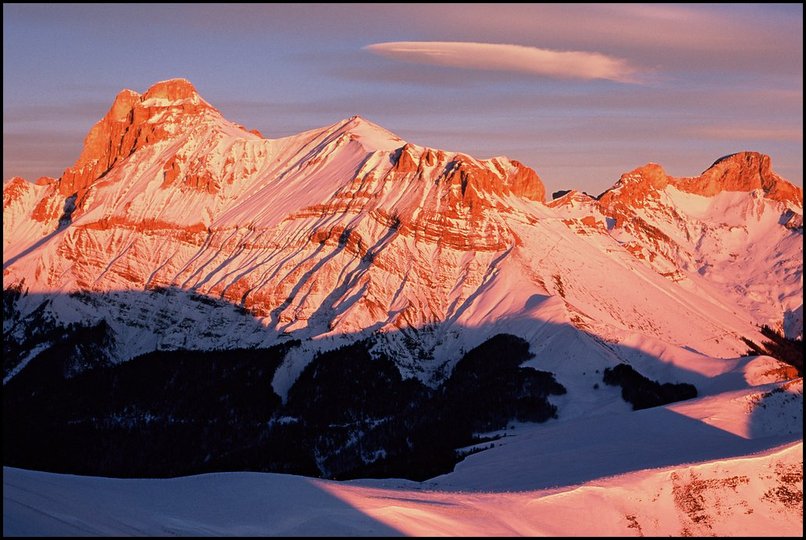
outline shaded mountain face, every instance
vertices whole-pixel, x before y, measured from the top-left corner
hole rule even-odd
[[[105,370],[154,351],[268,349],[295,340],[263,375],[281,404],[293,402],[294,387],[320,355],[361,343],[368,357],[423,386],[417,395],[450,390],[450,380],[464,355],[503,333],[529,344],[522,366],[549,373],[567,393],[551,395],[541,410],[555,410],[560,419],[626,406],[616,388],[592,389],[602,381],[602,370],[626,363],[654,382],[696,385],[731,368],[720,359],[736,358],[748,349],[744,339],[760,343],[759,324],[802,334],[802,192],[772,172],[769,157],[748,152],[722,158],[697,178],[672,178],[653,163],[628,173],[597,199],[573,190],[548,203],[538,174],[518,162],[504,157],[485,159],[411,144],[359,116],[290,137],[270,139],[226,120],[183,79],[160,82],[141,95],[127,89],[119,94],[106,116],[91,129],[79,160],[58,179],[42,178],[33,184],[17,177],[3,186],[5,386],[41,363],[69,360],[61,375],[70,378],[95,369]],[[541,386],[527,376],[519,387],[504,386],[515,401],[529,398],[524,388]],[[94,336],[91,346],[63,352],[83,333]],[[519,404],[500,405],[516,416]]]

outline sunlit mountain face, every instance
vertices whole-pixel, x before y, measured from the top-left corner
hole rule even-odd
[[[239,471],[279,473],[334,480],[365,479],[354,485],[317,480],[324,507],[338,500],[392,529],[363,528],[345,517],[345,534],[435,534],[448,522],[455,534],[598,534],[586,524],[607,523],[599,534],[791,534],[802,526],[802,447],[803,192],[774,172],[770,156],[748,151],[721,157],[697,176],[674,178],[653,162],[625,174],[597,197],[571,189],[550,200],[537,172],[506,156],[487,159],[416,145],[359,116],[296,135],[272,140],[227,120],[183,78],[159,82],[142,94],[124,89],[86,137],[81,155],[59,178],[12,179],[3,185],[4,466],[50,472],[133,478],[159,478]],[[504,516],[489,529],[459,520],[443,507],[495,509],[529,502],[507,491],[528,492],[540,511],[516,524]],[[559,488],[582,505],[602,507],[592,519],[553,526],[545,517]],[[294,498],[306,496],[298,478],[275,475],[248,477],[249,490],[288,487]],[[259,534],[322,534],[320,514],[305,514],[300,529],[273,529],[259,520],[251,530]],[[185,521],[185,534],[219,529],[214,517],[202,513]],[[404,498],[412,511],[392,510],[373,501],[381,497]],[[19,482],[33,482],[46,499],[48,486],[23,471],[6,469]],[[591,491],[605,477],[610,495],[593,505]],[[457,491],[491,491],[500,495],[459,500]],[[10,530],[3,533],[34,533],[9,513]],[[157,517],[144,531],[174,531]],[[212,486],[233,481],[223,473],[209,478]],[[20,494],[4,484],[5,495],[21,504]],[[418,522],[411,512],[430,503]],[[409,479],[374,484],[366,478]],[[410,492],[426,488],[435,492],[423,498]],[[62,512],[55,502],[44,514]]]

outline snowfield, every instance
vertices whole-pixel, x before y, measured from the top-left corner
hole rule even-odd
[[[410,535],[415,536],[586,536],[801,536],[803,524],[802,378],[786,382],[770,383],[650,409],[547,424],[518,424],[491,449],[470,456],[451,473],[423,482],[390,479],[337,482],[289,475],[241,472],[208,474],[170,479],[119,479],[76,476],[4,468],[3,535],[374,536]]]

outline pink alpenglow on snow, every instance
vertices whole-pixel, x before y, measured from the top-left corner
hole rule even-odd
[[[4,534],[471,535],[798,535],[802,530],[802,379],[795,368],[765,354],[747,355],[749,344],[765,343],[764,325],[792,339],[802,338],[802,190],[774,172],[771,156],[747,150],[721,158],[696,176],[674,177],[656,162],[604,180],[613,185],[596,198],[574,189],[549,201],[541,174],[506,155],[484,158],[409,141],[358,115],[289,136],[269,138],[229,120],[185,79],[169,79],[141,93],[124,89],[85,138],[83,151],[59,178],[11,179],[3,187],[3,277],[8,296],[7,336],[19,347],[4,370],[4,387],[28,399],[39,370],[55,369],[66,385],[121,366],[141,366],[146,354],[263,349],[289,343],[262,390],[281,406],[299,398],[294,389],[300,380],[318,381],[320,355],[364,343],[369,364],[438,393],[469,354],[501,333],[517,337],[530,355],[512,369],[551,376],[562,389],[545,398],[557,413],[542,424],[511,420],[459,453],[466,457],[450,472],[420,482],[390,479],[340,482],[278,474],[231,472],[167,479],[113,479],[4,469]],[[696,387],[695,397],[634,411],[620,387],[605,383],[604,373],[624,365],[651,381]],[[408,59],[466,68],[468,49],[443,42],[433,49],[404,48]],[[175,417],[129,407],[106,417],[106,425],[177,425]],[[587,57],[574,57],[559,76],[592,75],[623,80],[635,73],[616,59],[605,72],[590,68]],[[58,353],[59,339],[77,328],[107,332],[90,359],[80,347]],[[363,447],[365,435],[391,417],[360,419],[341,449]],[[387,451],[359,452],[362,467],[383,467]],[[538,49],[513,55],[551,64],[561,53]],[[291,413],[257,425],[267,429],[303,423]],[[474,59],[479,69],[510,69],[510,59],[496,65],[485,52]],[[314,454],[311,466],[330,479],[327,455]],[[507,357],[481,362],[492,379]],[[81,359],[56,370],[51,362],[77,355]]]

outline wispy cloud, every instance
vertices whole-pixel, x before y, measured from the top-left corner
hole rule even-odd
[[[389,58],[406,62],[445,66],[468,69],[506,71],[534,74],[553,78],[602,79],[631,83],[638,82],[638,70],[623,59],[609,56],[596,52],[574,51],[560,51],[519,45],[465,42],[386,42],[365,46],[366,51]]]

